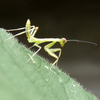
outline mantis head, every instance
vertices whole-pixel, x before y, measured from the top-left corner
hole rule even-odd
[[[60,44],[62,48],[67,41],[66,38],[61,38],[60,43]]]

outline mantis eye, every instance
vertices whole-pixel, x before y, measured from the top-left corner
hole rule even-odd
[[[61,38],[60,44],[62,48],[67,41],[66,38]]]

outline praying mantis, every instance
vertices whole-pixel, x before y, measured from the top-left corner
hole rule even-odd
[[[13,36],[14,37],[18,36],[22,34],[26,33],[27,39],[29,43],[34,43],[34,45],[30,47],[34,47],[35,45],[38,49],[31,57],[28,61],[40,51],[42,47],[39,45],[46,42],[50,42],[48,44],[44,46],[44,49],[48,54],[56,59],[52,64],[53,65],[55,65],[58,61],[61,55],[61,48],[51,48],[55,43],[59,42],[61,46],[62,47],[63,47],[65,43],[70,41],[81,42],[88,43],[92,44],[97,45],[96,43],[92,42],[85,41],[79,40],[66,40],[66,38],[38,38],[34,37],[39,27],[35,27],[33,24],[31,27],[31,21],[28,19],[26,23],[26,26],[21,28],[6,30],[8,31],[12,31],[25,29],[25,31],[19,33]],[[55,53],[55,52],[59,52],[58,55],[58,57]]]

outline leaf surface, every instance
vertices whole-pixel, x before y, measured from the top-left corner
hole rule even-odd
[[[51,64],[44,59],[37,55],[36,55],[32,58],[34,59],[27,62],[30,57],[29,54],[31,55],[34,53],[28,49],[24,46],[18,43],[16,39],[15,38],[7,39],[13,36],[11,34],[6,32],[4,29],[0,29],[0,100],[97,100],[95,96],[91,94],[86,91],[74,80],[60,70],[55,66],[53,66],[52,70],[50,70]]]

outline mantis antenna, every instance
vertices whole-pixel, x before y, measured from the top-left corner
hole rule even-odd
[[[67,42],[81,42],[85,43],[94,44],[96,47],[97,45],[97,44],[93,42],[86,41],[73,39],[69,39],[71,40],[67,40]]]

